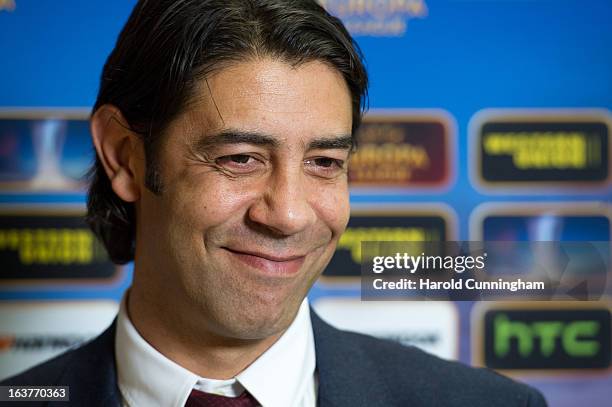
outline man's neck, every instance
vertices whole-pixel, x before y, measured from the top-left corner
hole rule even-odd
[[[282,332],[263,339],[248,340],[226,337],[214,334],[205,328],[186,323],[182,323],[183,319],[178,316],[177,309],[170,307],[160,307],[157,302],[147,301],[147,297],[139,290],[132,287],[126,299],[126,310],[129,318],[141,337],[159,352],[169,359],[188,370],[202,377],[213,379],[228,379],[234,377],[246,368],[278,340]]]

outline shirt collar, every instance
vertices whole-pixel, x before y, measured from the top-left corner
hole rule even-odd
[[[116,358],[118,382],[121,393],[128,405],[133,407],[155,405],[183,407],[192,389],[231,396],[239,395],[245,387],[264,407],[285,407],[293,404],[296,399],[300,399],[314,379],[315,365],[315,349],[308,300],[304,299],[293,322],[281,337],[265,352],[248,367],[234,378],[227,380],[218,380],[203,378],[182,367],[163,355],[142,338],[129,319],[126,308],[127,293],[122,300],[117,321],[116,342]]]
[[[308,302],[306,297],[302,303],[295,319],[288,329],[273,345],[246,369],[236,376],[238,380],[264,407],[284,407],[294,405],[296,400],[301,400],[308,387],[313,384],[316,362],[314,340]]]

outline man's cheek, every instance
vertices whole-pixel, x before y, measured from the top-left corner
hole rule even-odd
[[[333,230],[338,236],[344,232],[348,224],[350,216],[350,208],[348,200],[348,197],[341,197],[333,203]]]
[[[348,188],[343,185],[330,185],[330,187],[318,189],[313,195],[314,199],[311,200],[311,204],[316,207],[321,217],[325,219],[330,224],[335,226],[335,228],[344,228],[350,214],[349,195]]]

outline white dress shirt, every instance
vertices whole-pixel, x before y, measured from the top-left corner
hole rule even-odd
[[[126,296],[124,296],[118,316],[115,343],[118,384],[122,397],[122,404],[126,407],[183,407],[192,389],[233,397],[240,395],[246,388],[263,407],[316,407],[315,349],[309,308],[307,298],[302,303],[295,319],[284,334],[265,352],[249,366],[234,378],[227,380],[217,380],[200,377],[169,359],[154,348],[141,336],[130,321],[126,308]]]

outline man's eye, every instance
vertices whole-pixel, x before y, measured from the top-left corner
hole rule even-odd
[[[247,155],[239,154],[235,155],[231,155],[227,157],[230,161],[237,163],[244,164],[248,162],[251,157]]]
[[[246,164],[250,162],[253,158],[252,156],[244,154],[233,154],[235,155],[230,155],[221,157],[216,160],[218,164],[225,165],[230,164],[228,165],[237,164]]]
[[[305,161],[306,166],[313,174],[328,178],[336,176],[343,172],[345,162],[342,160],[329,157],[316,157]]]
[[[331,169],[342,168],[344,164],[344,161],[342,160],[326,157],[319,157],[312,160],[311,160],[316,166]]]
[[[250,173],[259,169],[262,168],[262,161],[253,156],[248,154],[234,154],[220,157],[216,159],[216,164],[232,172],[245,174]]]
[[[316,165],[322,167],[329,168],[338,165],[338,160],[333,160],[335,159],[324,157],[320,157],[322,158],[317,158],[313,160]]]

